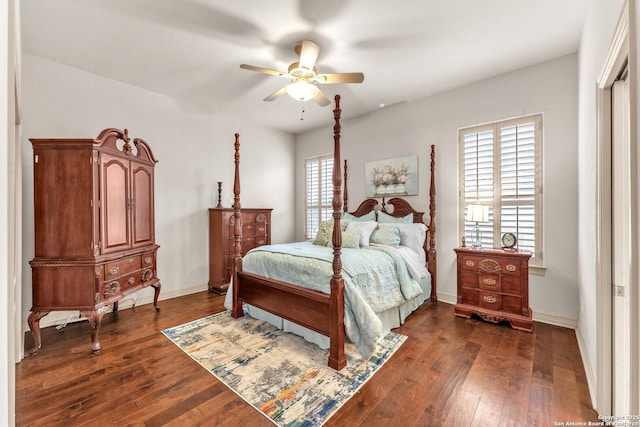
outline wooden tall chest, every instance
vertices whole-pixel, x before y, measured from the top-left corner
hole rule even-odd
[[[109,305],[113,304],[117,311],[117,302],[125,296],[148,286],[155,287],[154,306],[158,310],[157,301],[161,286],[156,271],[156,258],[158,246],[155,242],[154,215],[154,167],[157,162],[146,142],[138,138],[131,140],[127,131],[110,128],[102,131],[96,139],[30,139],[33,145],[34,177],[35,256],[30,263],[32,270],[32,307],[28,320],[34,339],[33,355],[41,346],[40,319],[51,311],[79,310],[81,315],[87,318],[91,327],[92,351],[99,351],[101,347],[98,337],[101,320]]]
[[[209,280],[208,286],[209,290],[219,294],[225,294],[232,274],[234,231],[235,218],[233,208],[211,208],[209,212]],[[251,249],[259,246],[271,244],[271,209],[242,208],[241,212],[242,230],[242,257]]]

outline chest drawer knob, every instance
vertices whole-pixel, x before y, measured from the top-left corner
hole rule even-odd
[[[496,303],[497,299],[494,297],[489,295],[485,295],[483,298],[483,299],[485,302],[493,304]]]
[[[115,267],[111,267],[109,271],[110,275],[115,275],[119,273],[119,267],[117,266],[113,266]]]
[[[151,264],[152,262],[152,257],[150,256],[147,257],[146,256],[144,260],[145,264]]]
[[[134,277],[130,277],[127,282],[129,283],[127,284],[133,285],[135,283],[135,279]]]
[[[512,272],[516,271],[517,267],[516,266],[512,264],[508,264],[507,266],[506,264],[506,270]]]
[[[485,278],[484,280],[484,284],[487,285],[496,285],[497,281],[494,279]]]
[[[469,267],[473,267],[475,264],[475,262],[470,260],[468,260],[467,259],[466,264]]]
[[[265,240],[259,240],[257,243],[260,245],[264,245],[265,244]]]
[[[263,227],[259,227],[258,230],[260,232],[264,232],[265,230],[265,228]]]

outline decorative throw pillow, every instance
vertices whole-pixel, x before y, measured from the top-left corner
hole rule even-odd
[[[360,233],[360,246],[364,247],[369,245],[369,240],[373,230],[377,227],[377,223],[374,221],[350,221],[347,226],[346,231],[355,232]]]
[[[400,243],[400,232],[398,228],[393,226],[387,226],[383,227],[377,227],[372,233],[370,240],[371,243],[397,247]]]
[[[426,236],[427,226],[422,223],[413,223],[409,224],[399,223],[393,224],[380,224],[379,228],[387,228],[394,227],[398,229],[400,233],[400,245],[409,247],[419,255],[421,262],[426,262],[426,255],[423,247]]]
[[[321,222],[317,233],[314,242],[314,244],[322,246],[326,246],[331,239],[332,234],[333,230],[333,221],[325,221]],[[341,228],[341,232],[345,230],[347,226],[348,221],[340,221]]]
[[[381,223],[409,223],[407,224],[413,223],[413,213],[410,213],[403,217],[395,217],[384,212],[380,211],[378,214],[378,222]]]
[[[360,248],[360,233],[356,232],[344,231],[342,233],[342,248]],[[332,247],[333,246],[331,237],[325,246]]]
[[[358,217],[353,215],[349,213],[344,213],[342,218],[343,220],[352,221],[375,221],[375,213],[376,212],[372,211],[360,217]]]

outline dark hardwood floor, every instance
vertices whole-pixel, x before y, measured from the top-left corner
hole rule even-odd
[[[584,371],[574,331],[536,322],[533,333],[516,331],[507,326],[454,317],[452,305],[439,303],[420,307],[397,332],[409,338],[385,366],[325,424],[331,426],[552,426],[555,421],[597,421],[597,414],[592,408]],[[270,422],[165,338],[159,331],[223,310],[223,297],[204,292],[160,302],[161,311],[157,314],[150,304],[105,315],[100,332],[101,353],[91,354],[88,322],[70,323],[62,333],[51,327],[42,330],[43,347],[36,356],[26,358],[16,366],[16,420],[18,426],[82,426],[87,425],[192,426],[271,426]],[[31,348],[33,340],[28,332],[26,347]]]

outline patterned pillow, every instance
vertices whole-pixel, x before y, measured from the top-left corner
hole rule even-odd
[[[400,236],[400,232],[398,228],[393,226],[387,226],[383,227],[379,227],[373,231],[369,242],[378,244],[392,246],[396,247],[399,246],[401,240]]]
[[[342,231],[342,248],[360,248],[360,233],[356,232]],[[332,239],[330,238],[326,246],[333,247]]]
[[[410,213],[403,217],[395,217],[384,212],[380,211],[378,214],[378,222],[383,223],[413,223],[413,213]]]
[[[314,244],[322,246],[326,246],[330,242],[333,231],[333,221],[324,221],[321,222],[317,233],[314,242]],[[345,232],[343,231],[346,229],[348,222],[343,220],[342,219],[340,223],[341,227],[341,231]]]

